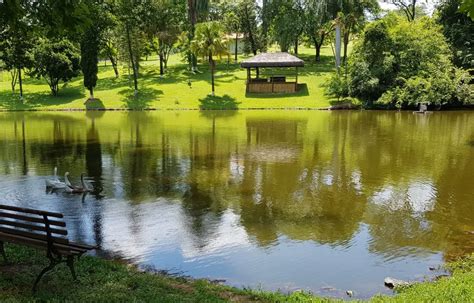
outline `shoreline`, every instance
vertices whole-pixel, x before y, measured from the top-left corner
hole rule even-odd
[[[237,108],[219,108],[215,109],[207,108],[146,108],[142,109],[126,108],[57,108],[59,109],[51,108],[41,108],[19,109],[10,109],[0,108],[0,113],[17,112],[149,112],[158,111],[162,112],[173,111],[202,111],[209,112],[216,111],[214,112],[230,111],[234,112],[245,111],[378,111],[401,112],[415,112],[415,109],[402,109],[380,108],[365,108],[360,106],[356,107],[341,107],[337,105],[327,107],[259,107]],[[459,111],[474,111],[474,105],[467,105],[460,107],[453,107],[436,110],[427,111],[426,113],[433,113]]]
[[[445,263],[452,275],[430,282],[423,282],[397,288],[394,296],[376,295],[366,300],[357,299],[357,293],[352,297],[320,297],[308,292],[298,291],[287,293],[231,287],[218,280],[197,279],[183,275],[176,275],[155,269],[150,270],[142,269],[137,265],[129,262],[113,252],[99,251],[92,255],[85,255],[76,265],[80,282],[73,282],[66,266],[60,266],[40,283],[39,290],[35,295],[31,291],[31,286],[37,272],[48,262],[41,251],[10,244],[6,244],[6,249],[11,263],[0,265],[0,289],[0,300],[11,302],[63,301],[82,302],[119,302],[130,301],[153,302],[340,302],[346,299],[355,299],[365,302],[443,302],[448,301],[467,302],[474,297],[474,254],[458,261]]]

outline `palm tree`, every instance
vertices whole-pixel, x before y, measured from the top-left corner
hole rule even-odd
[[[188,19],[190,27],[189,33],[189,37],[188,37],[190,41],[194,39],[196,26],[199,20],[199,16],[200,14],[208,12],[209,8],[210,0],[187,0],[187,7]],[[191,54],[189,59],[192,70],[195,71],[197,67],[197,61],[194,55]]]
[[[195,38],[191,44],[191,50],[196,56],[200,56],[207,57],[210,65],[211,72],[212,92],[213,97],[215,93],[214,77],[215,69],[215,65],[214,56],[221,56],[228,53],[227,41],[223,38],[224,36],[224,30],[220,23],[215,21],[213,22],[209,22],[201,23],[196,26],[196,31]]]

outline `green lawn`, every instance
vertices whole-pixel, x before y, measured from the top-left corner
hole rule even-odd
[[[45,276],[39,286],[38,292],[34,295],[31,290],[35,277],[47,263],[43,252],[7,244],[6,249],[10,263],[6,264],[0,263],[0,302],[7,302],[190,302],[334,302],[341,301],[315,297],[309,294],[298,292],[289,295],[253,290],[242,290],[221,285],[204,280],[195,280],[182,277],[172,277],[162,274],[142,273],[134,267],[118,261],[109,261],[94,257],[85,256],[78,263],[76,267],[80,281],[73,281],[66,266],[60,265],[51,273]],[[450,265],[453,271],[453,276],[449,278],[443,278],[434,283],[422,283],[403,289],[395,297],[379,296],[372,298],[369,302],[471,302],[474,297],[474,255],[464,260]]]
[[[141,75],[139,79],[139,93],[138,97],[133,97],[132,80],[128,75],[127,67],[121,67],[121,76],[117,80],[110,65],[106,67],[100,62],[99,79],[95,94],[97,101],[89,107],[112,109],[145,109],[149,108],[160,109],[238,109],[261,108],[321,108],[328,107],[332,101],[324,94],[323,85],[334,71],[333,57],[331,48],[327,47],[322,50],[322,59],[320,63],[314,63],[314,48],[301,47],[299,56],[306,61],[306,66],[300,70],[299,82],[303,85],[298,93],[282,95],[246,95],[245,91],[246,71],[237,64],[227,64],[227,59],[219,62],[216,77],[216,97],[209,97],[211,89],[209,68],[207,64],[199,65],[200,73],[194,75],[187,70],[187,65],[183,63],[179,54],[171,56],[167,73],[162,79],[159,74],[159,66],[156,56],[142,62]],[[25,79],[24,83],[25,99],[23,103],[19,102],[18,95],[11,93],[9,73],[3,70],[0,74],[0,109],[13,110],[26,110],[31,109],[46,110],[69,109],[85,109],[84,103],[88,96],[83,86],[81,77],[76,78],[60,89],[59,96],[55,97],[51,96],[49,88],[44,79]]]

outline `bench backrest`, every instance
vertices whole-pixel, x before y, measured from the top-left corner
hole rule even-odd
[[[0,205],[0,233],[9,234],[31,239],[36,243],[39,243],[33,239],[48,242],[50,244],[54,243],[63,244],[68,244],[66,225],[63,219],[63,215],[59,213],[50,212],[4,205]]]

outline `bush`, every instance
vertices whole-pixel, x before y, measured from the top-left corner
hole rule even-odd
[[[390,107],[405,108],[424,102],[441,106],[448,104],[465,104],[471,100],[468,77],[466,73],[455,68],[451,60],[451,52],[439,25],[435,23],[433,19],[424,17],[411,22],[395,14],[389,14],[383,18],[367,25],[361,38],[355,46],[353,54],[349,61],[347,70],[348,78],[343,80],[332,78],[327,88],[327,93],[339,98],[347,95],[358,98],[364,101],[370,106],[375,102]]]
[[[413,76],[404,82],[400,81],[402,83],[387,91],[380,97],[377,103],[388,105],[390,107],[401,108],[414,107],[419,103],[427,103],[432,104],[440,108],[448,104],[457,105],[469,104],[473,102],[472,90],[469,85],[470,77],[467,72],[459,69],[454,69],[447,72],[435,71],[428,77]]]
[[[341,98],[349,97],[349,85],[347,77],[339,74],[340,73],[335,73],[327,83],[326,86],[326,94],[336,97],[339,102]]]

